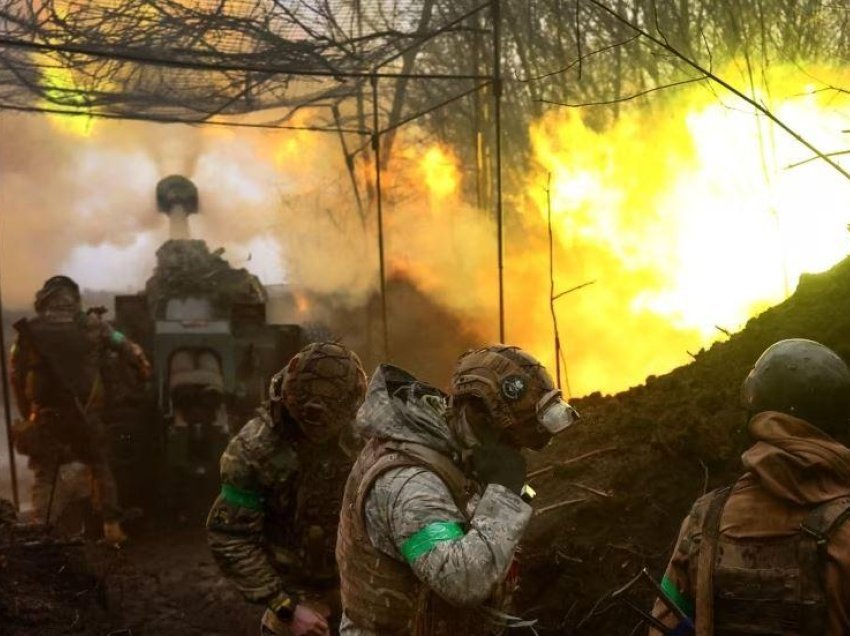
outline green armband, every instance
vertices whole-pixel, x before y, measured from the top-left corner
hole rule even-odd
[[[693,601],[682,593],[668,576],[664,575],[661,582],[661,588],[670,600],[685,614],[690,617],[694,618],[694,605]]]
[[[264,511],[264,497],[259,493],[238,488],[230,484],[224,483],[221,489],[221,496],[223,500],[236,506],[258,511]]]
[[[401,547],[402,554],[407,562],[411,564],[432,549],[441,542],[456,540],[463,537],[465,533],[460,523],[456,522],[435,522],[426,526],[407,539]]]
[[[110,335],[110,340],[114,345],[119,346],[126,341],[126,336],[121,332],[117,330],[113,330]]]

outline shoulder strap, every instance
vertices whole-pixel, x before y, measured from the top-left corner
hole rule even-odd
[[[378,477],[391,469],[407,467],[422,467],[436,474],[445,484],[460,510],[465,513],[467,478],[449,457],[429,447],[411,442],[402,442],[390,441],[378,444],[374,440],[369,443],[371,453],[377,456],[377,460],[365,471],[358,486],[354,508],[358,511],[358,518],[362,519],[365,508],[365,499]]]
[[[826,614],[824,609],[826,602],[823,580],[824,574],[823,570],[826,548],[831,536],[850,516],[850,497],[845,496],[821,504],[812,509],[800,525],[801,533],[798,555],[800,567],[800,592],[802,601],[809,610],[801,613],[802,634],[817,636],[825,632],[826,626]]]
[[[389,470],[402,467],[417,466],[415,462],[396,451],[389,449],[386,444],[378,444],[373,440],[364,452],[370,452],[378,458],[365,470],[358,484],[355,499],[355,507],[358,519],[363,519],[366,498],[378,477]]]
[[[446,485],[459,508],[463,512],[466,505],[468,479],[464,473],[451,458],[442,453],[424,445],[411,442],[393,443],[392,447],[407,456],[415,460],[417,464],[434,472]]]
[[[850,496],[845,496],[821,504],[814,508],[801,523],[801,530],[814,538],[820,547],[825,546],[831,536],[850,516]]]
[[[698,562],[695,613],[695,636],[711,636],[714,632],[714,574],[716,562],[717,545],[720,532],[720,522],[724,506],[731,492],[731,488],[725,488],[716,491],[710,495],[710,500],[701,526],[702,534],[698,554]]]

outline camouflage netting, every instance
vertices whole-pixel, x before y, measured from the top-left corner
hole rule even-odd
[[[544,633],[575,634],[632,634],[638,620],[627,610],[610,602],[608,595],[647,565],[656,577],[663,573],[681,522],[693,502],[703,492],[732,482],[741,472],[739,456],[748,445],[745,412],[738,406],[740,383],[763,349],[781,338],[802,337],[820,341],[850,361],[850,258],[823,274],[803,276],[794,296],[750,321],[743,331],[697,355],[695,361],[666,375],[648,378],[646,384],[608,398],[595,393],[575,403],[585,419],[574,430],[555,442],[533,466],[531,470],[596,451],[604,452],[544,473],[531,480],[539,492],[537,508],[571,500],[582,500],[537,516],[525,545],[524,564],[523,615],[541,619]],[[650,594],[645,590],[643,605],[650,608]]]
[[[222,256],[224,250],[220,248],[211,252],[204,240],[168,240],[157,251],[157,264],[153,274],[146,284],[146,292],[148,296],[148,306],[157,318],[163,318],[168,299],[177,298],[208,298],[216,312],[223,315],[234,303],[251,304],[267,302],[267,294],[258,278],[243,268],[233,268]]]
[[[167,122],[229,121],[228,116],[262,113],[249,121],[240,118],[239,124],[270,126],[296,125],[364,133],[363,95],[370,95],[369,74],[384,63],[383,72],[413,71],[398,59],[409,46],[442,36],[442,28],[469,10],[465,5],[436,7],[413,0],[367,3],[356,0],[231,0],[227,2],[152,0],[0,0],[0,109],[73,112],[104,117],[142,119]],[[340,105],[356,99],[360,105],[339,109]],[[397,112],[396,119],[410,112]]]

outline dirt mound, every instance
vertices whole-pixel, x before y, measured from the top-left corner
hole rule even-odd
[[[575,402],[584,419],[574,432],[557,441],[533,463],[532,471],[592,452],[599,453],[537,474],[531,482],[538,489],[537,512],[523,552],[524,571],[521,606],[524,617],[540,619],[541,633],[625,635],[635,633],[636,617],[621,606],[611,603],[607,595],[647,565],[655,576],[663,573],[683,518],[693,502],[703,492],[731,482],[741,473],[739,456],[747,446],[746,415],[738,405],[740,383],[764,348],[783,338],[800,337],[818,340],[850,361],[850,258],[823,274],[803,276],[793,297],[749,321],[743,331],[695,355],[695,361],[666,375],[648,378],[645,384],[614,396],[591,395]],[[642,601],[649,608],[652,598],[648,589]],[[547,506],[569,501],[561,507],[546,510]]]

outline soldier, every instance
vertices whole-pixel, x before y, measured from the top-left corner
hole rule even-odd
[[[330,633],[329,622],[338,621],[340,612],[338,575],[333,553],[343,488],[353,460],[353,451],[340,442],[351,438],[350,424],[365,395],[366,377],[357,355],[337,343],[314,343],[301,350],[270,382],[269,408],[263,410],[234,437],[221,458],[222,491],[211,509],[207,523],[209,544],[223,573],[234,583],[248,601],[267,605],[262,624],[263,635],[319,636]]]
[[[850,371],[844,361],[831,350],[811,340],[794,339],[777,342],[763,353],[743,383],[742,400],[750,415],[749,433],[756,443],[741,456],[747,472],[731,487],[714,491],[698,499],[682,526],[677,544],[661,585],[665,592],[696,625],[696,634],[831,636],[850,635],[850,524],[844,523],[850,514],[850,449],[843,445],[850,431]],[[674,613],[659,599],[652,614],[671,628],[670,633],[691,633]]]
[[[506,613],[516,577],[511,567],[516,549],[532,514],[524,489],[526,465],[519,448],[542,449],[554,435],[566,429],[577,417],[538,361],[516,347],[498,345],[468,352],[459,359],[448,396],[396,367],[385,365],[377,370],[357,419],[358,432],[368,440],[349,476],[343,501],[337,544],[344,614],[340,633],[349,636],[412,634],[419,636],[494,633],[517,620]]]
[[[105,400],[102,372],[109,350],[114,350],[135,369],[141,379],[146,380],[151,371],[141,348],[97,317],[82,312],[79,286],[68,276],[54,276],[46,281],[35,297],[36,318],[15,323],[18,336],[11,355],[11,378],[19,410],[24,420],[16,427],[15,440],[18,451],[30,457],[29,464],[34,474],[32,497],[36,518],[45,523],[57,518],[60,510],[51,510],[61,467],[74,462],[86,464],[91,476],[91,501],[103,519],[104,538],[109,542],[120,543],[126,539],[121,527],[116,484],[108,460],[108,443],[102,417]]]

